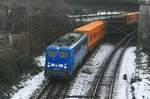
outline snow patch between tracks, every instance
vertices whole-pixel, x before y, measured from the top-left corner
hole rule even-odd
[[[119,99],[129,99],[128,96],[128,92],[130,88],[130,87],[129,83],[132,77],[132,74],[135,68],[134,60],[136,56],[134,54],[135,48],[129,48],[129,50],[128,48],[124,54],[123,59],[120,65],[121,65],[120,69],[119,74],[116,74],[119,76],[115,83],[115,88],[116,86],[115,91],[116,89],[115,93],[116,95],[112,98]],[[128,81],[127,79],[127,81],[122,79],[124,78],[122,77],[126,74],[127,76]]]
[[[129,50],[128,48],[124,54],[123,60],[122,61],[120,65],[121,65],[119,73],[117,74],[118,78],[116,79],[114,91],[113,95],[113,99],[135,99],[133,98],[138,99],[150,99],[150,73],[146,72],[147,70],[143,68],[145,68],[149,67],[146,64],[141,66],[143,69],[139,69],[139,75],[141,79],[141,81],[136,81],[138,82],[131,83],[131,79],[134,77],[135,73],[135,69],[136,65],[135,61],[136,57],[135,50],[136,52],[136,47],[130,47]],[[143,54],[142,63],[146,63],[148,59],[147,60],[148,56],[146,54],[142,53]],[[125,80],[123,79],[124,75],[125,73],[127,76],[127,80]]]
[[[94,53],[90,59],[88,60],[87,61],[81,70],[80,70],[78,75],[75,81],[70,89],[69,88],[70,92],[69,95],[72,96],[76,95],[83,96],[83,95],[85,96],[90,88],[91,86],[91,84],[95,78],[96,75],[99,70],[99,69],[103,64],[103,63],[105,60],[110,54],[113,50],[115,48],[111,45],[105,44],[106,45],[101,45],[95,53],[94,51]],[[92,74],[86,74],[81,71],[86,68],[90,68],[93,69],[92,72],[93,70]]]

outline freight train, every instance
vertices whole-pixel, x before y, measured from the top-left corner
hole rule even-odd
[[[76,68],[82,61],[88,52],[90,50],[100,41],[104,38],[105,28],[105,21],[101,20],[97,20],[90,23],[80,27],[76,29],[74,29],[74,32],[70,33],[68,33],[58,39],[53,43],[46,48],[46,53],[45,70],[45,76],[49,78],[69,78],[71,77],[73,72]]]
[[[45,70],[44,75],[49,78],[70,78],[72,75],[77,66],[80,64],[88,52],[92,50],[101,40],[103,40],[105,32],[106,32],[106,21],[102,20],[97,20],[90,23],[75,29],[74,28],[74,32],[70,33],[68,33],[58,39],[53,43],[46,48],[46,58],[44,70]],[[117,21],[125,22],[127,24],[133,24],[138,22],[138,19],[139,13],[137,12],[134,13],[126,14],[121,17],[118,18]],[[108,24],[108,21],[107,22]]]

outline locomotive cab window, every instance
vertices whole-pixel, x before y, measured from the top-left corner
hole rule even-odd
[[[64,51],[60,53],[60,57],[63,58],[67,58],[68,54],[69,53]]]
[[[56,52],[54,51],[48,51],[48,55],[51,57],[55,57],[56,56]]]

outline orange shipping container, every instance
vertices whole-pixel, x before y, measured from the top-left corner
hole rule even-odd
[[[135,12],[127,14],[127,24],[131,24],[138,23],[139,16],[139,12]]]
[[[96,44],[104,38],[105,28],[105,22],[101,20],[97,20],[95,21],[94,21],[90,23],[80,27],[76,29],[74,29],[75,32],[86,33],[88,36],[88,47],[89,49],[93,48]]]

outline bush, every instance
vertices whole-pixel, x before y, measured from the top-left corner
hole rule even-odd
[[[51,44],[55,39],[61,36],[65,33],[71,30],[73,26],[70,25],[71,21],[66,18],[68,17],[64,16],[53,16],[43,15],[42,17],[39,15],[32,17],[32,35],[31,33],[32,46],[34,54],[36,55],[42,52],[43,52],[47,45]]]
[[[6,83],[14,83],[20,76],[21,75],[29,70],[30,70],[35,67],[33,63],[32,65],[29,60],[29,56],[28,53],[23,53],[23,52],[21,53],[18,51],[14,49],[9,46],[5,47],[7,46],[3,47],[5,46],[1,47],[0,54],[0,82],[1,84]]]

